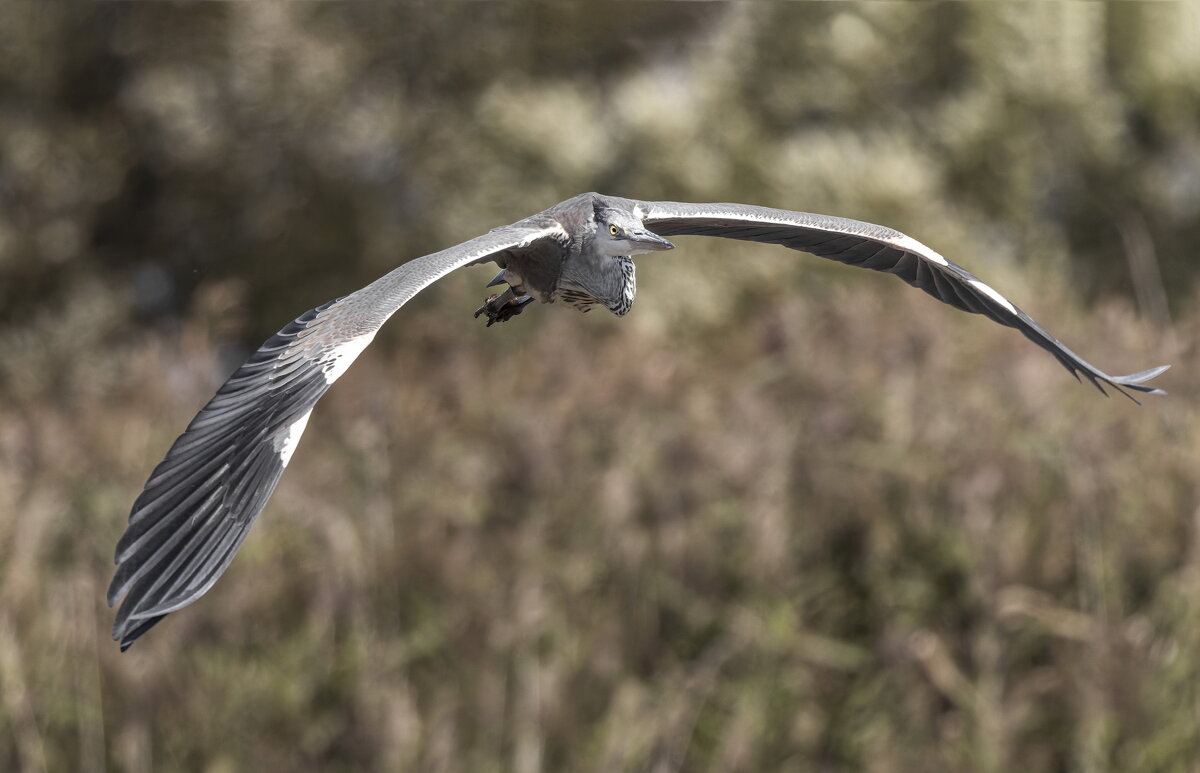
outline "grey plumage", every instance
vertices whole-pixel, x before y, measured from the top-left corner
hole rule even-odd
[[[175,442],[138,497],[116,551],[117,570],[106,596],[110,606],[124,596],[112,633],[124,649],[167,614],[188,605],[205,593],[224,571],[268,499],[292,455],[316,402],[373,338],[380,326],[417,292],[459,267],[494,261],[502,270],[488,286],[504,283],[510,287],[488,299],[475,315],[487,314],[489,325],[520,313],[531,299],[571,306],[585,312],[600,305],[621,316],[630,310],[637,290],[632,255],[671,248],[667,236],[702,235],[778,244],[848,264],[894,274],[946,303],[1015,328],[1050,353],[1074,375],[1102,388],[1162,394],[1144,383],[1165,370],[1165,366],[1126,376],[1111,376],[1083,361],[1004,297],[970,273],[899,231],[854,220],[737,204],[696,204],[638,201],[589,193],[570,198],[543,212],[442,251],[411,260],[362,289],[307,312],[275,334],[231,376]]]

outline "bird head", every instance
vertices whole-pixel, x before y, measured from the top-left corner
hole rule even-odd
[[[596,210],[596,231],[595,240],[598,251],[609,256],[627,256],[656,251],[674,249],[673,243],[645,228],[641,220],[633,214],[619,209],[605,208]]]

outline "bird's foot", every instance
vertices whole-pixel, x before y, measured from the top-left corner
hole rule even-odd
[[[532,296],[517,296],[510,288],[503,293],[491,295],[486,299],[485,303],[474,312],[474,318],[486,314],[488,319],[487,326],[489,327],[497,322],[504,322],[521,313],[526,305],[534,300]]]

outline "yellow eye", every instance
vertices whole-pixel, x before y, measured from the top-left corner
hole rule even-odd
[[[620,229],[615,225],[610,225],[609,231],[612,236],[618,236],[620,233]]]

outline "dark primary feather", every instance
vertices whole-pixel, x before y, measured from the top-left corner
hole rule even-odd
[[[1049,352],[1078,379],[1081,375],[1103,393],[1105,383],[1134,400],[1125,390],[1163,395],[1162,390],[1143,384],[1167,369],[1165,365],[1130,375],[1110,376],[1086,362],[1045,330],[1038,323],[974,275],[915,240],[893,229],[849,219],[738,204],[696,204],[673,202],[641,202],[646,227],[662,236],[700,235],[777,244],[853,266],[894,274],[942,301],[964,311],[981,314],[1001,324],[1020,330],[1025,336]]]
[[[281,437],[296,420],[307,413],[329,386],[320,363],[288,349],[333,302],[304,314],[268,340],[226,382],[177,439],[133,505],[128,526],[116,549],[117,571],[107,592],[108,605],[125,596],[113,627],[123,649],[166,614],[188,604],[203,594],[226,568],[276,484],[285,466],[277,447]]]

